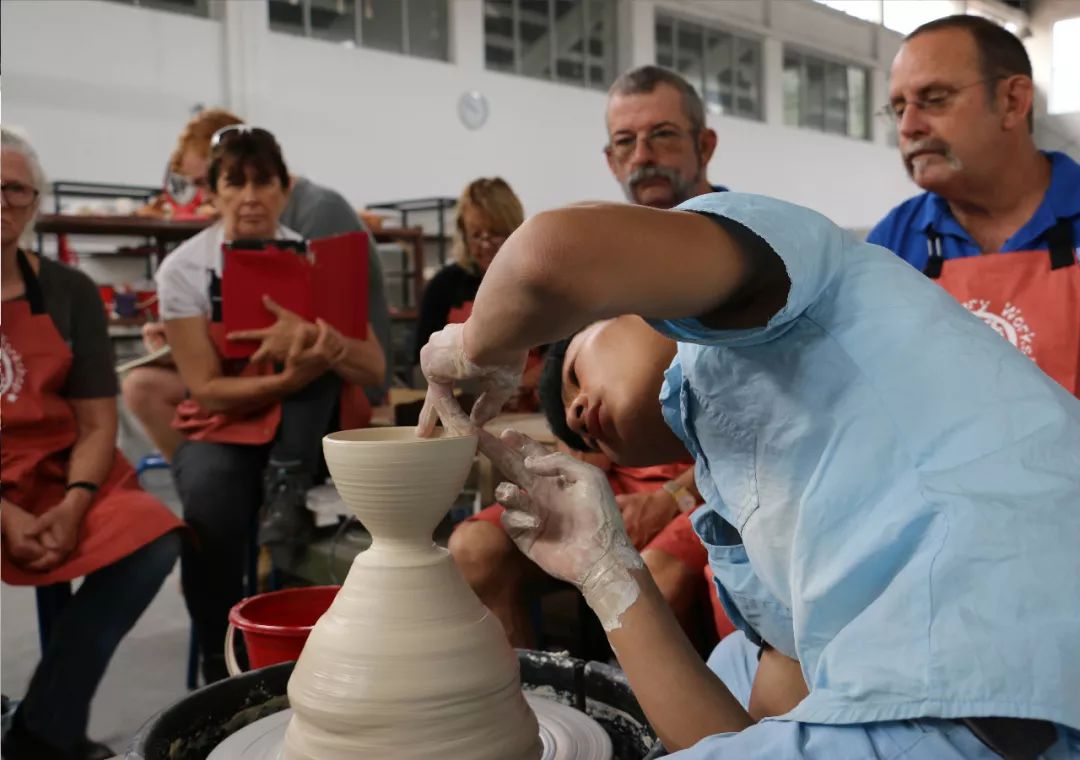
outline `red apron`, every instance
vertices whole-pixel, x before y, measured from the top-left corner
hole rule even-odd
[[[1037,363],[1042,370],[1076,396],[1080,397],[1080,267],[1077,263],[1071,221],[1061,220],[1048,234],[1049,251],[1031,251],[1000,253],[944,261],[941,251],[941,238],[931,231],[928,235],[929,259],[924,272],[1003,337]]]
[[[69,454],[79,435],[73,408],[60,393],[72,364],[72,353],[43,306],[36,277],[20,251],[20,264],[26,284],[27,299],[3,303],[0,336],[0,377],[3,441],[0,451],[0,474],[5,499],[38,516],[60,502],[65,494]],[[81,523],[78,545],[59,567],[43,573],[26,570],[11,562],[6,552],[0,558],[0,577],[8,584],[41,586],[72,580],[114,563],[171,530],[182,527],[183,523],[155,498],[139,488],[133,468],[117,450],[112,466]]]

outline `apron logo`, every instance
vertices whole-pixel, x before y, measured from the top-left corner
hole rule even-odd
[[[0,397],[10,402],[15,402],[23,386],[26,372],[21,356],[14,348],[4,335],[0,335]]]
[[[1007,301],[999,314],[990,310],[990,301],[983,299],[972,299],[963,303],[964,307],[981,319],[992,329],[1027,356],[1033,359],[1033,344],[1036,334],[1027,323],[1020,308]]]

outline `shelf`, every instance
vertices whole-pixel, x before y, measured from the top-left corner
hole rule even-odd
[[[36,232],[48,234],[101,235],[152,237],[162,242],[178,242],[188,239],[209,226],[212,220],[169,220],[150,217],[133,216],[45,214],[38,218]]]

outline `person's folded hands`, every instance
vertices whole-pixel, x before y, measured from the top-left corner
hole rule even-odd
[[[276,321],[270,327],[254,329],[233,331],[227,334],[226,339],[236,341],[260,341],[259,347],[248,361],[254,363],[265,361],[285,362],[290,353],[296,351],[296,344],[306,347],[317,339],[317,327],[294,312],[277,304],[270,296],[263,295],[264,306],[276,317]]]

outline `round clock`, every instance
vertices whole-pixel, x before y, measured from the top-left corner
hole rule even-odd
[[[475,90],[463,92],[458,101],[458,115],[463,125],[469,129],[474,130],[480,129],[485,123],[489,114],[489,108],[487,100],[483,94]]]

